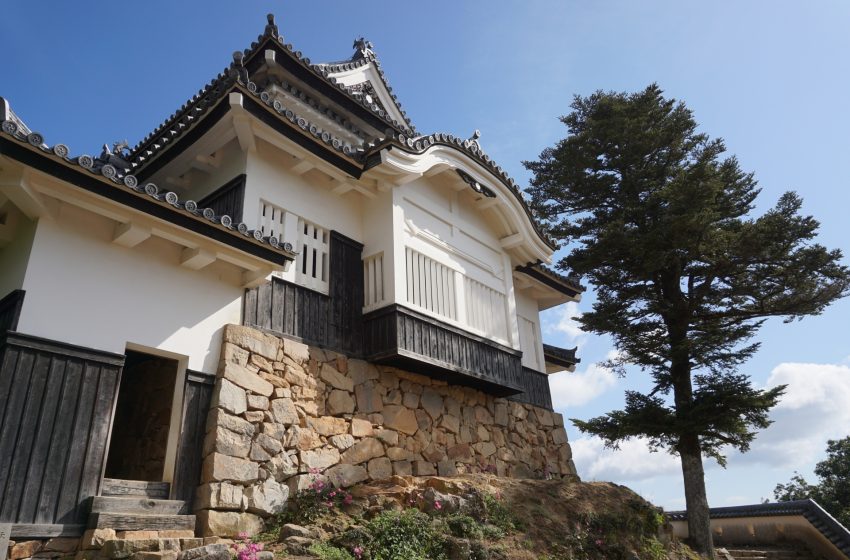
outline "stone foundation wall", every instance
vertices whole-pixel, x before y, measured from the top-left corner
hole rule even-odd
[[[347,486],[369,480],[387,479],[394,475],[450,475],[485,471],[502,476],[529,478],[576,476],[562,416],[531,405],[517,403],[394,368],[375,365],[241,326],[230,325],[225,328],[219,372],[207,424],[202,479],[195,504],[201,535],[232,536],[243,530],[254,534],[262,529],[263,519],[284,510],[289,495],[308,486],[314,476],[326,477],[333,484]]]

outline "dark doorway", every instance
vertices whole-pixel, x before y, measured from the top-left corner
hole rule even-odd
[[[105,477],[129,480],[162,481],[172,413],[172,406],[178,368],[178,361],[134,351],[127,351],[113,424]]]

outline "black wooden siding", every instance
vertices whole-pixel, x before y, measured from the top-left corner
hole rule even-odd
[[[522,367],[520,352],[427,316],[400,305],[391,305],[362,316],[363,284],[362,245],[332,230],[330,241],[329,296],[277,278],[268,283],[246,291],[243,304],[243,324],[349,355],[399,367],[481,389],[499,396],[515,395],[513,399],[551,409],[551,399],[547,375]]]
[[[243,221],[243,207],[245,195],[246,174],[241,174],[228,182],[211,193],[198,202],[198,208],[210,208],[214,210],[216,215],[221,216],[226,215],[231,217],[235,225]]]
[[[81,533],[87,519],[88,498],[97,494],[103,470],[111,421],[124,360],[123,356],[86,349],[17,333],[9,332],[0,348],[0,393],[4,398],[0,399],[0,523],[37,524],[51,530],[48,526],[65,525],[64,534]]]
[[[459,383],[478,387],[499,396],[514,394],[524,390],[520,352],[477,336],[399,305],[391,305],[369,313],[364,317],[365,357],[376,362],[408,367],[411,362],[417,362],[431,374]]]
[[[0,335],[6,331],[12,331],[16,330],[24,299],[25,294],[24,290],[14,290],[0,300]]]
[[[243,324],[297,339],[309,344],[332,349],[353,355],[360,355],[362,345],[360,323],[362,315],[363,297],[362,245],[336,232],[331,232],[330,247],[329,296],[277,278],[256,288],[246,290],[243,305]]]
[[[203,442],[206,430],[206,422],[215,383],[215,376],[187,370],[183,401],[183,413],[180,438],[172,493],[174,499],[185,500],[187,505],[183,513],[191,513],[196,489],[200,482],[202,459]]]
[[[509,397],[510,400],[535,405],[549,410],[553,409],[548,375],[529,368],[522,367],[522,380],[523,392]]]

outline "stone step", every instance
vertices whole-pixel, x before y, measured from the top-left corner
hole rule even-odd
[[[765,547],[757,549],[734,549],[730,548],[726,550],[734,560],[815,560],[808,551],[803,550],[775,547]]]
[[[164,482],[141,481],[104,478],[102,482],[100,496],[127,496],[144,497],[155,499],[168,499],[170,491],[170,483]]]
[[[167,500],[133,496],[95,496],[92,501],[91,513],[97,513],[146,514],[159,514],[172,515],[189,513],[186,502],[181,500]]]
[[[170,515],[128,514],[104,512],[90,513],[89,520],[89,528],[109,528],[119,531],[153,531],[176,530],[195,530],[195,515]]]

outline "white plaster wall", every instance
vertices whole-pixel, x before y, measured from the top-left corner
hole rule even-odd
[[[537,343],[533,349],[521,348],[524,352],[523,359],[523,365],[536,369],[539,371],[545,371],[545,362],[542,344],[542,334],[538,304],[526,291],[518,290],[515,293],[517,315],[526,319],[533,323],[537,334]],[[525,354],[534,352],[534,357]]]
[[[153,237],[131,250],[110,243],[114,222],[63,204],[55,221],[41,220],[38,224],[23,286],[27,293],[19,325],[20,332],[88,347],[123,354],[128,344],[138,348],[153,348],[187,357],[187,368],[215,373],[219,357],[221,330],[225,324],[240,322],[242,292],[235,269],[217,263],[197,272],[179,267],[180,247]]]
[[[24,284],[24,278],[36,229],[36,223],[22,216],[18,216],[19,222],[12,241],[4,247],[0,248],[0,298],[4,297],[13,290],[22,288]]]
[[[190,171],[191,184],[184,191],[180,199],[189,199],[197,202],[237,176],[244,173],[246,168],[246,157],[236,140],[232,140],[217,152],[216,157],[218,167],[207,171],[194,170]]]
[[[363,237],[361,222],[361,196],[352,193],[340,196],[332,193],[330,185],[318,184],[317,171],[312,171],[300,176],[289,172],[282,164],[283,158],[290,158],[267,143],[257,140],[257,151],[248,154],[246,191],[244,209],[244,221],[252,228],[259,224],[260,201],[264,200],[329,230],[335,230],[351,238],[360,241]]]

